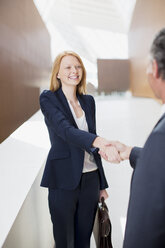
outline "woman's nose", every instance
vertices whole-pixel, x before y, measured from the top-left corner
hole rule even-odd
[[[72,72],[76,72],[75,73],[77,72],[77,68],[74,66],[72,66]]]

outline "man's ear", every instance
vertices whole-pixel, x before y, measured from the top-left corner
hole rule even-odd
[[[155,59],[152,61],[152,65],[153,75],[155,78],[159,78],[158,67],[157,61]]]

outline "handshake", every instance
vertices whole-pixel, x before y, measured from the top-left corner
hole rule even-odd
[[[127,146],[118,141],[109,141],[101,137],[97,137],[94,141],[93,143],[93,147],[95,147],[99,148],[99,153],[103,159],[104,158],[107,161],[111,163],[119,163],[124,160],[129,159],[129,158],[132,148],[133,147]]]

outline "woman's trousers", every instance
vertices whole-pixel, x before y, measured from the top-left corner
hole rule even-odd
[[[56,245],[56,248],[90,248],[90,238],[92,233],[94,222],[95,217],[98,204],[100,187],[98,170],[82,174],[81,180],[77,188],[73,190],[55,189],[49,189],[49,197],[48,195],[50,213],[53,226],[53,232]]]

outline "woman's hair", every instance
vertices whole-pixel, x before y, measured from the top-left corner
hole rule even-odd
[[[80,63],[82,67],[82,78],[80,82],[77,86],[77,92],[80,94],[85,94],[86,92],[86,71],[82,61],[79,55],[72,51],[65,51],[61,53],[56,57],[56,58],[53,65],[51,79],[50,86],[50,90],[54,92],[55,91],[59,89],[61,87],[61,83],[60,79],[57,78],[57,75],[59,71],[62,58],[65,56],[73,56],[77,58]]]

